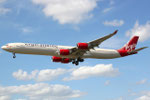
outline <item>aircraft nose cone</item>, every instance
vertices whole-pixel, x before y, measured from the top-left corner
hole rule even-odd
[[[4,50],[7,50],[7,47],[5,46],[0,47]]]

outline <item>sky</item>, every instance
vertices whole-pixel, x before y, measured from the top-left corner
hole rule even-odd
[[[149,11],[150,7],[150,0],[0,0],[0,46],[10,43],[18,42],[33,43],[60,45],[75,46],[79,42],[88,42],[106,35],[118,29],[118,34],[104,42],[100,46],[100,48],[113,49],[120,49],[132,36],[136,35],[140,36],[137,48],[145,46],[149,47],[150,41],[150,15]],[[12,54],[0,49],[0,100],[150,100],[150,53],[149,55],[150,49],[148,48],[135,55],[121,58],[107,60],[101,59],[85,59],[85,61],[78,66],[70,64],[53,63],[50,56],[30,55],[16,54],[16,59],[12,59]]]

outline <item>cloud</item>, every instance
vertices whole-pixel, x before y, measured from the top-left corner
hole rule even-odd
[[[36,29],[30,26],[25,26],[21,24],[18,24],[14,23],[13,25],[15,29],[17,29],[18,32],[19,30],[22,35],[27,35],[34,34],[34,33]]]
[[[150,100],[150,96],[145,95],[143,96],[142,96],[136,99],[137,100]]]
[[[110,5],[114,5],[115,4],[114,0],[110,0]]]
[[[113,68],[112,65],[112,64],[105,65],[103,64],[97,64],[99,65],[91,66],[85,66],[77,68],[67,69],[57,68],[59,69],[46,69],[38,71],[39,70],[35,70],[30,73],[27,72],[22,70],[21,69],[16,72],[14,72],[12,73],[13,77],[17,79],[18,80],[23,80],[25,81],[30,80],[34,80],[38,82],[46,81],[50,81],[55,79],[62,75],[64,75],[70,73],[71,75],[70,77],[66,77],[63,79],[64,81],[75,80],[84,79],[90,77],[98,76],[105,77],[114,77],[118,75],[119,73],[118,69]]]
[[[41,70],[38,74],[36,80],[37,81],[49,81],[55,79],[59,76],[64,74],[68,72],[68,70],[64,69],[63,69],[57,68],[59,69],[53,69]]]
[[[0,0],[0,3],[2,3],[6,1],[7,0]]]
[[[150,100],[150,91],[144,91],[142,96],[139,97],[134,100]]]
[[[108,100],[127,100],[123,98],[125,97],[119,96],[121,97],[115,98],[112,99],[112,98]]]
[[[118,27],[123,25],[124,23],[124,21],[122,20],[116,20],[116,19],[112,21],[106,21],[102,23],[106,26],[111,26]]]
[[[150,32],[149,34],[150,30],[150,21],[147,21],[145,25],[139,25],[139,23],[137,20],[133,28],[129,30],[126,32],[126,36],[130,36],[131,37],[135,35],[139,36],[140,37],[139,40],[140,41],[142,42],[149,39],[150,37]]]
[[[0,94],[0,100],[10,100],[10,96],[1,96]]]
[[[147,79],[144,79],[135,83],[138,85],[141,85],[146,83],[147,81]]]
[[[26,33],[30,33],[33,32],[31,28],[27,27],[23,27],[25,28],[22,28],[22,32],[28,34]]]
[[[0,15],[3,15],[11,11],[11,10],[2,6],[2,4],[6,2],[6,0],[0,0]]]
[[[72,90],[69,86],[59,85],[51,85],[44,83],[40,83],[36,84],[32,84],[16,86],[12,86],[4,87],[0,86],[0,100],[10,100],[11,98],[12,97],[16,95],[21,95],[26,98],[28,98],[28,100],[67,100],[73,98],[82,97],[80,96],[84,95],[84,93],[79,91],[80,90]],[[23,97],[22,99],[24,99]]]
[[[106,86],[110,85],[110,81],[108,80],[103,84]]]
[[[101,12],[106,13],[112,10],[113,8],[114,7],[110,7],[106,8]]]
[[[55,79],[59,76],[64,74],[69,71],[65,69],[57,68],[59,69],[51,69],[39,70],[41,71],[35,70],[30,73],[32,74],[28,74],[26,71],[20,70],[19,70],[16,72],[15,72],[12,74],[14,78],[16,78],[18,80],[32,80],[32,79],[39,82],[44,81],[50,81]]]
[[[107,13],[113,10],[114,8],[115,1],[113,0],[109,0],[109,4],[108,2],[109,6],[108,4],[109,7],[104,8],[102,11],[102,13]]]
[[[27,72],[20,69],[21,70],[19,70],[16,72],[15,72],[12,74],[13,76],[14,77],[18,80],[30,80],[35,78],[37,73],[38,73],[38,70],[32,71],[31,74],[28,74]]]
[[[117,100],[124,100],[123,97],[118,97],[120,98],[116,99]]]
[[[26,99],[15,99],[18,100],[28,100]]]
[[[91,66],[84,66],[73,70],[70,77],[67,77],[63,79],[64,81],[77,80],[85,79],[89,77],[99,76],[100,78],[100,76],[103,77],[101,76],[106,77],[114,77],[118,75],[119,73],[118,69],[113,68],[112,65],[112,64],[105,65],[103,64],[97,64],[99,65]]]
[[[6,8],[0,7],[0,14],[4,14],[3,15],[11,11],[10,9]]]
[[[96,9],[97,3],[98,0],[32,0],[33,4],[39,5],[43,7],[43,11],[46,16],[51,17],[54,19],[52,20],[56,20],[61,24],[77,24],[81,22],[83,20],[90,18],[92,16],[91,11],[93,11],[95,7]]]

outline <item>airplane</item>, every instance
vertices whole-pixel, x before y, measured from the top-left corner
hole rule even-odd
[[[126,44],[120,49],[115,50],[111,49],[105,49],[95,48],[98,47],[104,41],[110,38],[116,34],[119,31],[117,30],[112,33],[108,35],[98,39],[94,40],[90,42],[82,43],[84,42],[77,43],[77,46],[65,46],[42,44],[24,43],[9,43],[1,47],[4,50],[10,52],[12,52],[13,56],[13,58],[16,58],[16,53],[23,54],[43,55],[44,55],[52,56],[52,61],[55,62],[67,64],[72,62],[72,64],[79,65],[79,62],[83,62],[85,58],[103,59],[110,59],[123,57],[135,54],[137,54],[139,50],[140,51],[148,47],[144,47],[137,49],[135,49],[139,38],[139,36],[133,36],[130,41]]]

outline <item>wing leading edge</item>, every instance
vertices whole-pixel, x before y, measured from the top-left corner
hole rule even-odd
[[[103,37],[90,42],[87,43],[91,46],[89,47],[93,48],[99,46],[102,42],[110,38],[115,35],[118,31],[119,30],[115,30],[114,32],[108,35]]]
[[[77,47],[70,49],[72,53],[70,54],[80,57],[82,57],[84,53],[87,53],[85,52],[91,50],[89,49],[94,49],[94,48],[99,46],[102,42],[110,38],[115,35],[118,31],[119,30],[115,30],[114,32],[108,35],[98,39],[92,41],[87,43],[83,43],[88,45],[88,48],[86,49],[81,49]]]

